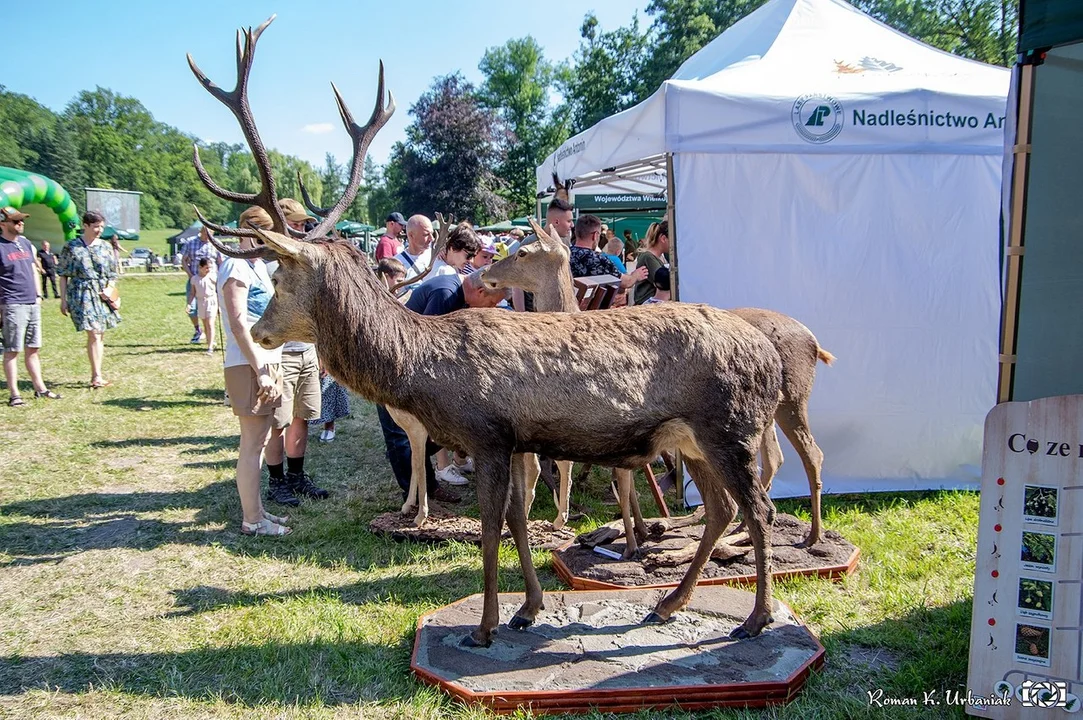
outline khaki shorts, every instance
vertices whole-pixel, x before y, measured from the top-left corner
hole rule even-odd
[[[311,348],[303,352],[283,352],[281,364],[283,379],[282,405],[274,411],[274,427],[280,429],[289,426],[294,418],[309,420],[318,419],[321,414],[321,389],[316,351]]]
[[[259,387],[255,370],[248,364],[226,367],[224,371],[226,389],[234,414],[238,416],[265,416],[274,414],[282,403],[282,396],[272,403],[256,405]]]

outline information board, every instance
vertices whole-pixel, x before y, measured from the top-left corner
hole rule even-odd
[[[1079,712],[1083,681],[1083,394],[998,405],[987,416],[985,426],[980,509],[968,679],[968,714],[1006,720],[1060,718]]]

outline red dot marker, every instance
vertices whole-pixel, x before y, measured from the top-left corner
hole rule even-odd
[[[996,622],[997,621],[993,618],[989,618],[988,623],[991,626],[995,626]]]
[[[1003,486],[1005,483],[1005,481],[1003,477],[997,479],[997,484]]]
[[[999,576],[999,572],[997,570],[993,570],[991,574],[991,575],[993,578],[997,578]]]
[[[1000,524],[996,524],[994,527],[995,532],[999,532],[1002,530],[1002,526]]]

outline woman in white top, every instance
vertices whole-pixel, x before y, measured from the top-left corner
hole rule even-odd
[[[459,224],[449,232],[446,246],[433,263],[431,271],[427,275],[426,280],[443,275],[454,275],[465,274],[467,266],[477,253],[481,246],[480,240],[469,223],[464,222]]]
[[[252,340],[249,330],[261,317],[274,292],[264,261],[260,259],[248,260],[228,257],[218,269],[217,287],[222,315],[225,350],[225,384],[232,408],[240,423],[240,443],[237,470],[237,485],[243,512],[241,532],[245,534],[279,536],[288,534],[292,530],[284,524],[289,517],[276,517],[265,512],[260,493],[261,466],[264,452],[271,430],[274,410],[281,404],[281,348],[266,350]],[[270,217],[262,208],[250,207],[241,214],[237,226],[270,229],[273,225]],[[241,250],[255,248],[255,240],[240,237]]]

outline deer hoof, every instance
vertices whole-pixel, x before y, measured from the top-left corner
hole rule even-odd
[[[653,624],[658,625],[667,624],[673,621],[672,617],[668,618],[664,618],[655,611],[651,611],[644,619],[641,624]]]
[[[487,648],[491,646],[492,642],[491,637],[488,638],[483,642],[476,639],[473,634],[469,634],[460,641],[460,646],[471,648]]]
[[[630,549],[626,547],[626,548],[622,554],[622,560],[632,560],[639,559],[642,555],[641,551],[637,548]]]
[[[810,535],[803,540],[795,545],[795,547],[803,549],[811,548],[819,542],[820,538]]]
[[[742,625],[737,627],[730,633],[730,637],[736,640],[748,639],[759,635],[764,627],[774,621],[769,614],[763,622],[757,622],[751,617],[746,620]]]
[[[406,502],[402,507],[400,511],[402,515],[408,515],[412,513],[416,510],[416,503],[410,502]]]
[[[522,631],[534,624],[534,620],[517,615],[513,615],[507,626],[513,630]]]
[[[558,517],[552,522],[553,530],[561,530],[565,525],[567,521],[567,517]]]

